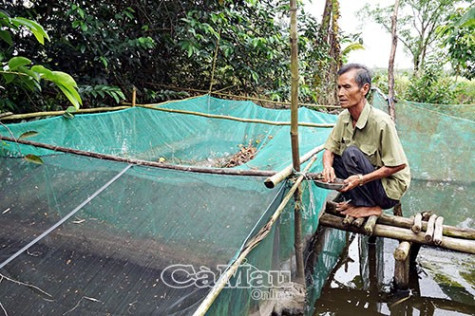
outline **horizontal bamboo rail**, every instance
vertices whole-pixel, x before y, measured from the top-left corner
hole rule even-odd
[[[175,165],[157,162],[120,157],[111,155],[92,152],[58,146],[42,143],[24,140],[25,139],[16,139],[0,135],[0,140],[19,143],[19,144],[30,145],[35,147],[47,149],[59,152],[70,153],[88,157],[93,157],[95,158],[127,163],[137,165],[149,166],[158,168],[175,170],[189,172],[215,174],[239,176],[251,176],[266,177],[274,175],[277,171],[257,170],[247,170],[223,168],[211,168],[188,166]]]
[[[199,116],[209,118],[223,119],[236,121],[250,123],[255,123],[271,125],[280,126],[290,126],[290,122],[284,122],[272,121],[256,119],[242,118],[225,115],[211,114],[199,112],[174,109],[155,107],[160,104],[136,104],[136,107],[140,107],[158,111],[168,112],[172,113],[185,114]],[[328,128],[333,128],[335,124],[333,123],[317,123],[303,122],[299,122],[299,126],[307,127]]]
[[[0,120],[4,121],[5,120],[17,120],[33,118],[37,117],[54,116],[58,116],[62,115],[67,112],[63,110],[59,111],[54,111],[36,112],[21,114],[11,114],[0,117]],[[97,113],[100,112],[115,111],[130,108],[130,106],[124,105],[123,106],[109,107],[102,107],[94,108],[80,109],[74,112],[69,112],[72,114]]]
[[[381,224],[376,224],[373,232],[373,236],[383,237],[405,241],[413,242],[426,245],[435,246],[434,242],[425,240],[425,234],[421,232],[416,234],[408,228],[404,228]],[[442,241],[439,247],[468,253],[475,254],[475,241],[472,240],[443,236]],[[345,226],[342,222],[342,218],[338,216],[327,213],[325,213],[319,218],[319,223],[325,226],[364,234],[365,230],[360,227],[350,226]]]

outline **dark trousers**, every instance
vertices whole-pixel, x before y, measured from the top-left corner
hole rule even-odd
[[[366,206],[370,207],[375,206],[379,206],[383,209],[388,209],[394,207],[399,201],[388,198],[382,184],[381,180],[379,179],[374,181],[369,182],[362,186],[359,186],[347,192],[342,193],[346,200],[351,199],[351,203],[355,206]],[[350,146],[343,152],[342,156],[335,155],[333,165],[337,178],[345,179],[352,175],[361,174],[365,174],[373,172],[375,168],[370,162],[366,156],[362,153],[360,149],[355,146]]]

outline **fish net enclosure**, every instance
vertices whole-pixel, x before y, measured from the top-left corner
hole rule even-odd
[[[202,173],[159,168],[123,161],[89,157],[83,153],[95,153],[138,160],[215,169],[227,165],[237,170],[280,170],[291,163],[290,126],[266,124],[290,120],[290,111],[265,109],[251,102],[222,100],[205,96],[155,106],[167,109],[193,111],[193,115],[176,112],[167,112],[138,107],[109,113],[75,115],[73,119],[57,117],[0,126],[1,137],[17,138],[29,133],[28,141],[81,151],[83,154],[56,151],[36,145],[2,139],[0,146],[0,303],[9,314],[64,314],[68,315],[125,314],[189,315],[194,313],[215,285],[220,275],[233,264],[246,245],[268,221],[289,189],[291,183],[285,182],[272,189],[267,189],[263,183],[265,177]],[[216,298],[208,311],[210,315],[244,315],[258,312],[269,298],[262,295],[293,279],[295,271],[293,203],[289,203],[266,237],[250,253],[235,275]],[[310,237],[315,231],[328,191],[318,188],[310,181],[303,181],[303,237]],[[301,154],[324,143],[330,131],[328,127],[300,126],[299,133]],[[301,122],[329,124],[336,122],[336,116],[301,108],[299,114]],[[326,259],[321,275],[314,283],[317,291],[331,268],[332,259]],[[310,171],[317,172],[321,167],[321,152]],[[22,158],[29,155],[40,158],[43,163],[37,164]],[[264,122],[231,120],[222,118],[258,119]],[[268,277],[272,273],[280,274],[275,278]],[[261,277],[252,277],[254,271]],[[257,288],[262,296],[256,297]]]

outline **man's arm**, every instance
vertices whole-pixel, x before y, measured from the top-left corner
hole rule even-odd
[[[369,182],[391,176],[393,174],[405,168],[406,164],[401,165],[392,167],[384,166],[368,174],[362,175],[362,179],[357,175],[353,175],[344,180],[347,185],[339,191],[344,192],[351,190],[360,185],[360,178],[363,185]]]
[[[333,182],[336,178],[335,172],[333,166],[334,157],[334,153],[326,149],[325,150],[323,154],[323,171],[322,173],[324,182]]]

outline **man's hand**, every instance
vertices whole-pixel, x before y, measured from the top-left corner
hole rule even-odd
[[[340,190],[338,191],[342,192],[346,192],[353,189],[358,186],[359,186],[360,182],[360,179],[358,175],[352,175],[343,181],[346,185]]]
[[[323,181],[326,182],[334,182],[336,178],[335,172],[333,167],[325,167],[323,170],[322,174],[323,176]]]

